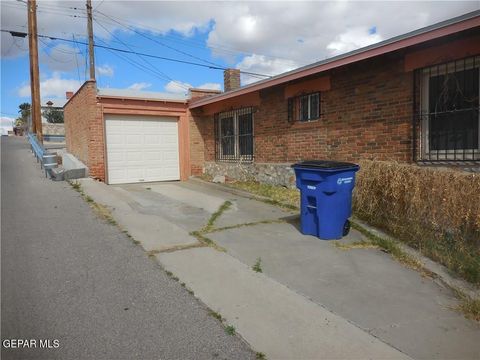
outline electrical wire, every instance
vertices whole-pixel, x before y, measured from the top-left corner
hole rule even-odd
[[[212,44],[208,44],[208,47],[217,51],[236,56],[240,53],[244,55],[258,55],[277,60],[278,61],[290,64],[293,60],[270,55],[254,53],[248,52],[230,47],[228,48],[223,46]],[[187,46],[191,46],[199,48],[205,48],[205,44],[203,42],[192,40],[186,40],[184,37],[169,33],[164,35],[166,37],[171,37],[176,39],[171,41],[180,41],[186,43]],[[156,32],[163,33],[160,29],[131,21],[110,15],[108,16],[113,22],[115,18],[116,19],[132,25],[136,27],[145,29],[149,29]],[[71,9],[78,10],[82,10],[74,7]],[[97,13],[101,13],[98,10]]]
[[[215,63],[204,59],[184,51],[177,49],[162,42],[157,40],[157,39],[150,37],[130,26],[123,24],[120,22],[115,20],[111,17],[97,10],[96,12],[102,15],[103,16],[108,18],[123,27],[129,30],[134,32],[139,35],[145,38],[162,46],[184,55],[195,59],[206,63],[212,65],[216,66],[221,67],[221,65]]]
[[[135,29],[136,28],[125,24],[135,24],[133,22],[109,15],[99,11],[95,12],[105,17],[109,22],[123,27],[147,39],[172,50],[195,59],[218,67],[223,67],[218,64],[173,47],[147,35]],[[43,4],[41,6],[37,6],[39,12],[68,16],[74,18],[86,19],[86,16],[75,15],[65,12],[67,9],[81,12],[82,14],[86,14],[86,10],[75,7],[66,7]],[[230,50],[224,47],[216,46],[210,44],[208,46],[218,52],[228,53],[231,55],[237,55],[240,53],[246,55],[253,55],[255,54],[240,50]],[[172,41],[183,41],[188,46],[193,46],[199,48],[204,48],[204,44],[200,42],[190,41],[192,43],[197,43],[201,45],[194,45],[188,44],[188,41],[179,36],[173,34],[166,35],[177,39]],[[260,79],[267,77],[271,77],[273,75],[255,74],[251,72],[243,71],[243,75],[248,75],[248,76]],[[292,60],[261,54],[256,54],[257,55],[275,59],[278,61],[291,64]],[[145,28],[149,28],[158,32],[161,30],[141,24],[137,24],[138,27]],[[95,8],[98,8],[103,2],[102,2]],[[17,4],[21,7],[23,4]],[[136,47],[133,44],[129,46]],[[15,6],[15,3],[10,4]],[[169,39],[164,39],[168,41]]]
[[[188,90],[188,87],[187,87],[182,83],[174,80],[166,74],[163,72],[157,69],[154,64],[139,55],[136,55],[156,72],[167,79],[176,83],[181,87],[185,89],[186,90]],[[130,50],[132,50],[129,46],[124,43],[121,39],[117,37],[104,26],[94,18],[93,19],[94,21],[106,31],[114,38],[123,43],[123,45],[129,49]]]
[[[76,50],[75,53],[75,60],[77,72],[79,83],[81,82],[80,73],[79,64]],[[74,39],[74,35],[72,33],[72,39]]]
[[[131,59],[124,55],[111,50],[107,47],[104,48],[104,49],[128,63],[132,66],[144,72],[154,76],[161,80],[161,81],[167,83],[170,79],[166,79],[163,75],[157,73],[152,69],[132,59]],[[98,38],[95,39],[99,41],[105,43],[104,41]]]
[[[95,45],[95,47],[107,49],[118,52],[141,55],[141,56],[163,60],[168,61],[191,65],[208,68],[215,70],[228,70],[224,67],[202,64],[198,63],[189,61],[166,57],[145,53],[117,48],[109,46],[101,45]],[[52,40],[56,40],[73,43],[73,41],[69,39],[41,34],[37,34],[38,37],[46,38]],[[241,74],[254,75],[264,77],[272,77],[269,75],[262,74],[246,71],[239,70]],[[1,32],[15,33],[26,36],[28,33],[4,29],[0,29]],[[84,42],[77,42],[80,44],[88,46],[88,43]]]
[[[51,54],[44,48],[42,48],[43,52],[50,58],[54,61],[60,63],[67,63],[71,62],[71,60],[63,61],[56,58]],[[47,48],[51,50],[52,48],[52,46],[51,46],[41,39],[38,40]]]

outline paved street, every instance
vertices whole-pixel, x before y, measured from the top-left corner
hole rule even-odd
[[[2,137],[1,186],[1,305],[2,317],[1,321],[2,339],[37,339],[59,339],[58,349],[2,349],[2,359],[210,359],[242,359],[255,358],[254,354],[239,337],[227,335],[222,325],[208,313],[208,309],[177,282],[168,277],[155,261],[147,257],[145,251],[131,241],[117,228],[99,219],[80,196],[66,182],[55,182],[45,179],[23,139]]]

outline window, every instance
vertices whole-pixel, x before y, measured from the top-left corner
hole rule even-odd
[[[477,56],[430,67],[422,69],[416,72],[416,105],[418,109],[416,113],[418,120],[414,127],[414,131],[419,133],[415,136],[415,144],[418,148],[415,155],[417,159],[434,161],[441,160],[445,161],[452,160],[457,161],[480,160],[479,151],[480,137],[479,126],[480,122],[479,111],[479,73],[480,57]]]
[[[249,107],[221,113],[215,115],[214,124],[215,122],[215,154],[216,160],[231,161],[243,160],[244,161],[253,161],[253,109]]]
[[[316,93],[307,94],[291,98],[288,99],[288,118],[290,122],[298,121],[302,122],[306,122],[316,120],[320,117],[320,92],[314,92]]]

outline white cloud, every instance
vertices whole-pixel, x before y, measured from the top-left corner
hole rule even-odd
[[[2,116],[0,119],[0,133],[1,135],[5,135],[8,134],[8,131],[12,131],[13,130],[13,126],[15,119],[11,117],[6,117]]]
[[[190,84],[185,82],[177,81],[170,81],[170,82],[166,84],[164,88],[167,92],[171,93],[182,94],[187,93],[188,89],[194,87]]]
[[[317,1],[296,2],[277,1],[235,2],[127,1],[103,1],[97,12],[97,20],[111,32],[121,31],[132,34],[130,30],[104,17],[102,13],[121,19],[126,19],[138,28],[156,35],[163,34],[176,47],[182,46],[182,50],[194,53],[196,45],[184,38],[200,32],[207,33],[207,45],[214,55],[222,58],[238,68],[270,74],[276,74],[294,65],[299,66],[322,60],[330,56],[414,30],[480,8],[479,3],[474,1],[414,1],[395,2],[391,1],[377,2],[339,1],[335,2]],[[39,32],[60,37],[69,37],[74,32],[76,41],[86,41],[85,18],[68,16],[75,10],[65,11],[65,0],[47,2],[39,1]],[[0,1],[2,28],[26,31],[26,6],[19,2]],[[53,71],[75,71],[75,46],[71,45],[70,54],[60,52],[61,48],[54,47],[49,54],[58,60],[44,59]],[[12,57],[28,53],[28,43],[26,39],[15,38],[15,44],[10,33],[1,33],[1,57]],[[104,40],[111,40],[111,35],[101,27],[95,25],[95,35]],[[70,8],[85,9],[85,2],[81,0],[67,2]],[[365,30],[375,26],[378,31],[372,35]],[[84,68],[84,58],[77,55],[78,61],[82,58],[82,64],[78,67]],[[50,10],[58,5],[58,10],[56,14]],[[160,45],[151,43],[152,51]],[[175,91],[180,91],[177,86],[169,85]],[[93,6],[99,5],[101,0],[95,0]],[[387,14],[394,14],[395,21]],[[69,35],[64,34],[67,28]]]
[[[96,67],[96,71],[98,75],[104,76],[113,77],[114,73],[114,70],[110,65],[106,64],[105,65],[99,66]]]
[[[240,70],[254,73],[259,74],[272,76],[281,73],[297,68],[299,65],[297,62],[284,60],[282,59],[268,58],[262,55],[253,54],[253,55],[244,57],[244,58],[237,66]],[[246,85],[266,78],[257,76],[245,74],[241,74],[242,85]]]
[[[381,36],[377,33],[369,33],[369,29],[365,27],[356,27],[358,28],[349,29],[345,32],[337,36],[334,41],[330,42],[326,47],[330,54],[333,56],[341,54],[363,47],[379,42],[383,40]]]
[[[84,69],[86,59],[80,52],[78,48],[63,44],[59,44],[52,47],[53,43],[43,40],[39,45],[39,59],[40,63],[48,66],[50,70],[55,72],[59,71],[66,72],[79,69]]]
[[[217,83],[205,83],[196,87],[200,89],[217,90],[221,90],[222,86],[221,84]]]
[[[143,90],[147,88],[151,87],[152,84],[151,83],[141,82],[139,83],[135,83],[129,86],[128,89],[136,90],[138,91]]]
[[[72,79],[66,79],[62,78],[59,72],[55,72],[51,77],[40,81],[40,94],[42,98],[54,97],[59,98],[65,97],[65,93],[68,91],[72,91],[75,92],[79,88],[81,84],[78,80]],[[30,84],[22,85],[18,90],[18,96],[23,97],[31,97]]]

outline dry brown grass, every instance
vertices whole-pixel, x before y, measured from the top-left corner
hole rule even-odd
[[[354,192],[353,207],[356,215],[374,225],[381,227],[433,259],[442,263],[472,283],[480,283],[480,175],[456,171],[427,168],[391,162],[369,161],[361,161]]]
[[[249,192],[253,194],[258,195],[269,198],[280,205],[287,205],[288,208],[294,209],[299,208],[300,204],[300,195],[298,189],[291,189],[280,186],[276,186],[272,185],[264,184],[252,181],[244,182],[237,181],[227,184],[232,187],[233,187]]]

